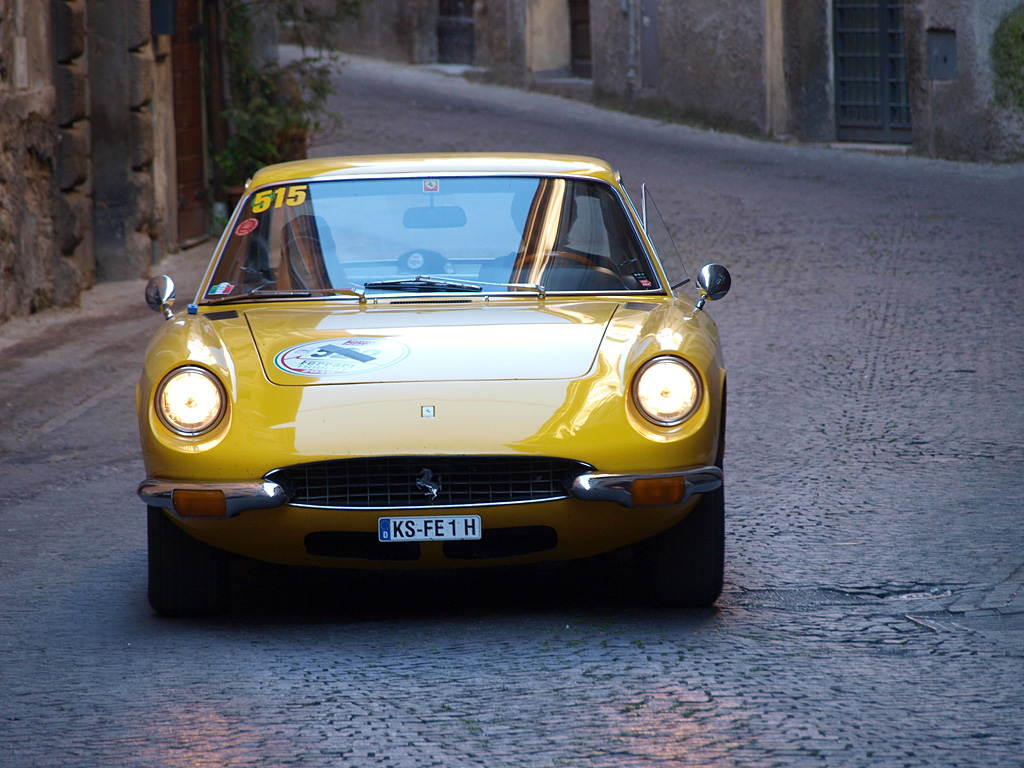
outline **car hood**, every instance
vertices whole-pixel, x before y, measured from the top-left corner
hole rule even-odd
[[[584,376],[591,369],[618,303],[587,301],[550,306],[494,306],[476,302],[459,306],[400,308],[375,305],[349,309],[282,308],[254,308],[244,313],[268,379],[275,384],[299,386],[331,384],[574,379]]]

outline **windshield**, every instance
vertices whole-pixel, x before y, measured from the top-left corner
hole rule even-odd
[[[618,195],[609,184],[590,180],[540,177],[421,177],[307,182],[259,189],[246,199],[203,298],[209,301],[248,297],[308,296],[356,290],[370,294],[408,290],[504,292],[538,286],[552,292],[660,292],[657,278]]]

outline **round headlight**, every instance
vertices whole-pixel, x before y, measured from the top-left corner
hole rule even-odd
[[[209,430],[219,422],[224,413],[225,399],[223,387],[214,375],[202,368],[196,367],[185,367],[172,372],[159,385],[156,395],[156,411],[162,422],[174,432],[188,436],[198,435]]]
[[[635,405],[647,419],[661,426],[673,426],[685,421],[697,408],[701,399],[701,386],[699,376],[689,364],[676,357],[658,357],[647,362],[634,377],[633,394]]]

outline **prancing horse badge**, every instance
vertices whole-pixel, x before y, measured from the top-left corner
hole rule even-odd
[[[424,491],[425,495],[432,500],[436,499],[438,493],[441,489],[440,480],[439,476],[435,481],[431,470],[424,468],[416,482],[417,488]]]

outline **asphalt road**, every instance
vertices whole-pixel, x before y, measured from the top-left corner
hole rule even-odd
[[[146,602],[145,510],[133,493],[143,474],[135,428],[133,389],[147,337],[161,321],[142,303],[142,282],[99,286],[76,308],[0,325],[0,766],[249,766],[253,765],[532,766],[1024,766],[1024,168],[963,165],[750,140],[692,130],[548,97],[476,85],[435,72],[351,60],[341,71],[337,107],[345,117],[343,132],[312,147],[312,154],[448,150],[526,150],[593,154],[617,164],[634,195],[646,181],[677,239],[690,274],[711,260],[732,270],[733,292],[710,309],[722,329],[729,373],[726,588],[716,611],[654,612],[638,604],[626,558],[522,572],[406,578],[344,577],[256,568],[240,568],[234,613],[215,620],[163,620],[151,615]],[[165,265],[191,293],[209,247],[182,254]]]

